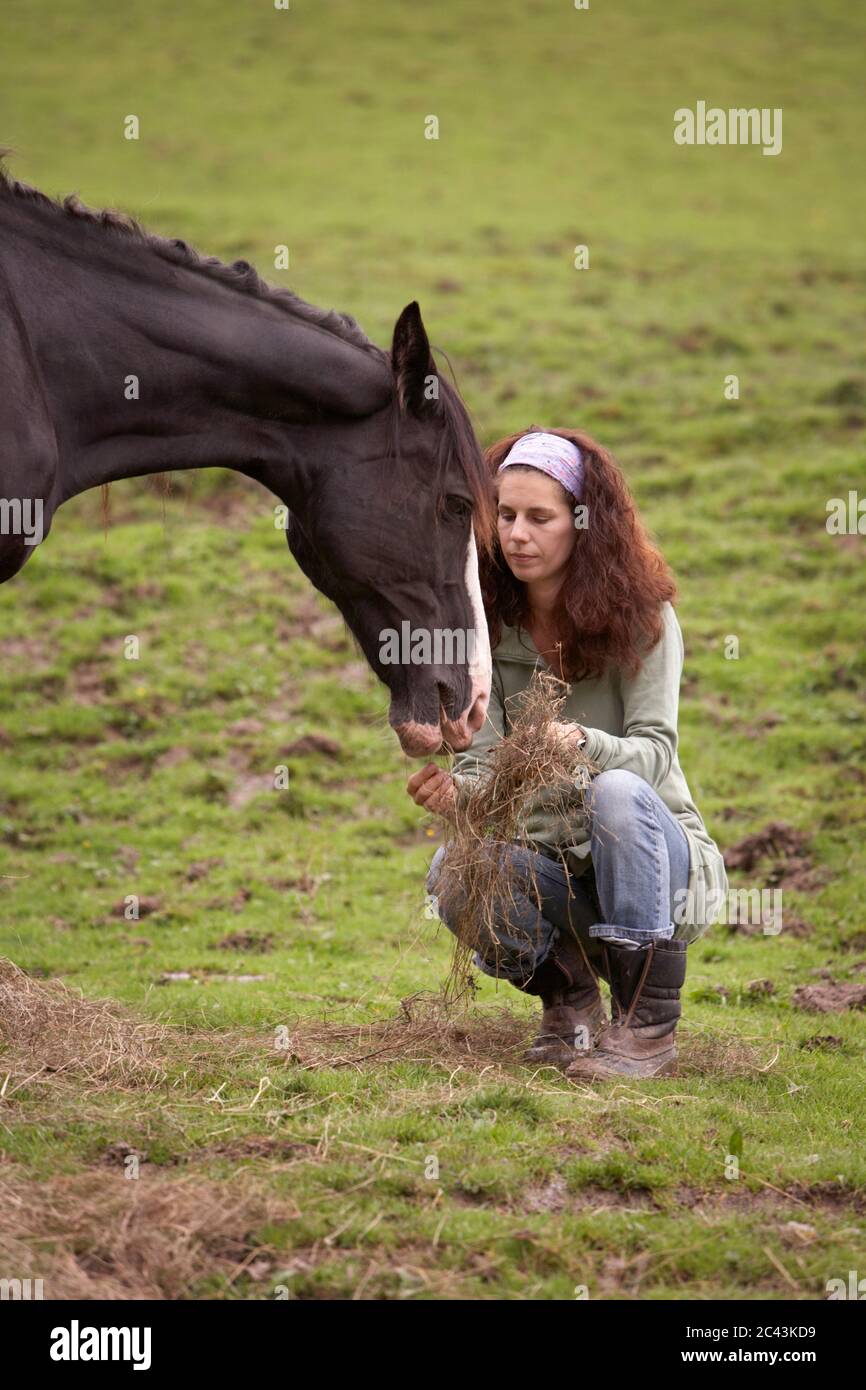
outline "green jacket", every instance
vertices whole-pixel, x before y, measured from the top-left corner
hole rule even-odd
[[[675,910],[675,937],[690,942],[701,936],[721,912],[729,887],[722,854],[708,833],[690,792],[678,760],[678,698],[684,655],[682,632],[672,604],[663,604],[664,636],[644,659],[639,673],[631,680],[610,666],[600,678],[572,683],[561,717],[582,724],[587,734],[586,754],[603,770],[626,768],[648,781],[678,820],[688,839],[690,855],[689,896],[680,921]],[[536,665],[547,666],[527,632],[503,625],[501,641],[493,652],[493,680],[487,722],[476,735],[471,748],[456,757],[452,770],[459,797],[468,787],[467,779],[485,774],[486,755],[509,730],[508,710],[528,685]],[[527,838],[542,849],[563,852],[571,872],[579,876],[591,865],[588,821],[576,798],[574,815],[553,814],[543,792],[534,801],[527,819]]]

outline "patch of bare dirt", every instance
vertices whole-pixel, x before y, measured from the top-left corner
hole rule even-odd
[[[856,1215],[866,1213],[866,1194],[831,1184],[791,1184],[788,1191],[774,1186],[749,1187],[745,1179],[728,1182],[714,1189],[705,1189],[685,1184],[669,1188],[604,1188],[590,1183],[570,1192],[563,1176],[555,1173],[544,1185],[531,1188],[514,1204],[524,1210],[581,1212],[666,1210],[673,1206],[719,1215],[728,1210],[746,1210],[777,1215],[798,1209],[804,1213],[801,1220],[806,1221],[809,1212],[837,1215],[841,1210]]]
[[[317,642],[328,650],[344,650],[349,644],[348,630],[339,613],[334,610],[323,610],[314,592],[309,587],[292,594],[292,609],[290,614],[278,623],[277,632],[280,641],[289,641],[297,637],[303,637]]]
[[[745,993],[755,998],[768,997],[776,994],[776,985],[771,979],[756,979],[746,983],[745,988]]]
[[[229,790],[227,799],[230,807],[234,809],[242,809],[254,799],[266,792],[270,792],[274,790],[273,774],[246,774],[237,778]]]
[[[859,535],[845,533],[836,535],[833,538],[834,542],[839,549],[856,553],[861,552],[862,548],[862,541]]]
[[[782,920],[782,933],[786,936],[798,938],[806,938],[813,934],[814,928],[803,919],[785,911]],[[745,920],[738,920],[726,924],[726,929],[730,935],[753,936],[759,936],[764,935],[764,924],[760,922],[752,922]]]
[[[224,866],[225,862],[224,858],[217,856],[192,862],[186,870],[186,878],[188,882],[194,882],[203,879],[215,868]]]
[[[94,663],[81,663],[72,670],[70,677],[70,687],[77,703],[90,706],[101,704],[117,690],[117,677],[110,667]]]
[[[363,662],[352,662],[339,667],[327,673],[340,681],[340,683],[354,690],[366,690],[370,689],[375,678],[367,664]]]
[[[237,931],[229,934],[216,943],[216,949],[239,952],[246,952],[258,954],[268,953],[274,950],[273,936],[269,933],[259,934],[248,931]]]
[[[101,1156],[101,1162],[109,1166],[116,1166],[125,1167],[127,1158],[135,1158],[138,1163],[148,1162],[148,1155],[146,1151],[139,1149],[125,1141],[119,1140],[113,1142],[106,1147]]]
[[[773,711],[766,711],[758,716],[756,720],[744,727],[743,732],[745,736],[753,740],[761,738],[768,732],[785,722],[785,717]]]
[[[652,1193],[646,1188],[622,1189],[609,1189],[590,1184],[570,1192],[565,1178],[560,1174],[555,1174],[542,1185],[530,1187],[514,1205],[524,1212],[558,1212],[563,1211],[600,1213],[606,1211],[644,1211],[654,1206]]]
[[[257,736],[265,732],[266,726],[262,721],[253,717],[240,719],[227,726],[226,732],[233,736]]]
[[[718,1216],[728,1211],[751,1212],[777,1217],[785,1214],[798,1221],[807,1222],[811,1213],[836,1217],[841,1211],[856,1217],[866,1212],[866,1195],[831,1183],[819,1184],[789,1183],[786,1189],[768,1184],[756,1188],[748,1186],[748,1179],[742,1177],[713,1190],[705,1190],[687,1185],[681,1185],[669,1191],[669,1198],[662,1189],[658,1195],[664,1201],[668,1200],[679,1206]]]
[[[280,750],[280,756],[286,757],[297,756],[322,756],[334,759],[339,758],[343,751],[341,745],[335,740],[325,735],[314,733],[310,733],[295,740]]]
[[[47,670],[53,662],[54,654],[50,640],[26,637],[7,637],[0,638],[0,667],[8,672],[21,671],[31,675]]]
[[[332,875],[328,873],[313,875],[306,873],[296,877],[266,880],[268,885],[280,891],[293,890],[314,897],[320,887],[332,879]]]
[[[188,749],[180,746],[175,746],[166,750],[155,759],[153,765],[154,769],[161,770],[168,769],[188,760],[190,755]]]
[[[769,867],[764,874],[767,886],[807,892],[813,891],[826,881],[826,871],[815,868],[811,852],[809,837],[803,832],[783,822],[772,822],[760,831],[745,837],[724,851],[724,861],[727,869],[752,874],[762,863],[769,862]]]
[[[289,1158],[310,1157],[316,1155],[316,1144],[303,1141],[294,1141],[286,1138],[261,1135],[252,1135],[199,1148],[185,1156],[186,1161],[198,1161],[217,1157],[233,1159],[263,1159],[276,1160]]]
[[[230,905],[233,911],[238,912],[242,911],[246,904],[253,896],[252,891],[248,888],[242,887],[235,893],[230,901]]]
[[[143,895],[138,897],[137,906],[139,919],[161,911],[163,907],[163,901],[160,897]],[[125,899],[114,905],[111,911],[111,917],[118,917],[125,920],[128,905]]]
[[[792,1007],[810,1012],[828,1013],[833,1012],[843,1012],[849,1009],[863,1009],[866,1005],[866,985],[828,981],[821,984],[799,986],[795,991],[792,1000]]]

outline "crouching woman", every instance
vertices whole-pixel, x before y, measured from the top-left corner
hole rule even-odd
[[[496,947],[475,954],[481,972],[505,978],[518,989],[540,997],[543,1011],[539,1036],[526,1055],[528,1061],[554,1063],[578,1080],[669,1075],[676,1070],[676,1041],[688,944],[704,933],[728,888],[723,859],[690,795],[678,758],[678,696],[685,651],[673,603],[677,593],[670,571],[639,518],[624,479],[612,456],[583,432],[534,429],[491,445],[486,455],[497,497],[498,543],[481,576],[493,657],[493,685],[487,722],[449,772],[430,762],[409,780],[406,791],[425,809],[452,818],[471,779],[485,775],[485,757],[510,728],[510,716],[538,666],[549,668],[569,688],[559,727],[563,741],[575,741],[597,768],[584,807],[567,816],[536,797],[526,821],[528,844],[505,846],[518,887],[495,913]],[[452,892],[438,901],[439,915],[453,931],[460,907]],[[434,855],[426,886],[435,897],[447,846]],[[599,976],[610,985],[611,1019],[604,1014]]]

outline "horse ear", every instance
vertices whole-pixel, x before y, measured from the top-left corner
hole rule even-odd
[[[422,419],[432,414],[436,409],[439,397],[437,373],[418,303],[412,300],[401,313],[394,327],[391,356],[398,400],[402,411]]]

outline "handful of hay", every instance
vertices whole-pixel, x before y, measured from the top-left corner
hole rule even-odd
[[[446,853],[435,891],[455,934],[454,954],[444,993],[451,1002],[476,989],[469,967],[475,951],[498,966],[501,950],[495,923],[513,918],[516,895],[527,896],[536,907],[540,902],[536,873],[530,863],[528,876],[504,851],[513,844],[533,850],[526,823],[542,801],[545,815],[574,819],[585,813],[592,776],[599,770],[579,747],[565,743],[558,727],[569,687],[550,672],[538,668],[523,695],[507,736],[500,740],[488,756],[490,772],[458,797],[453,820],[446,822]],[[509,937],[531,941],[518,928],[509,928]]]

